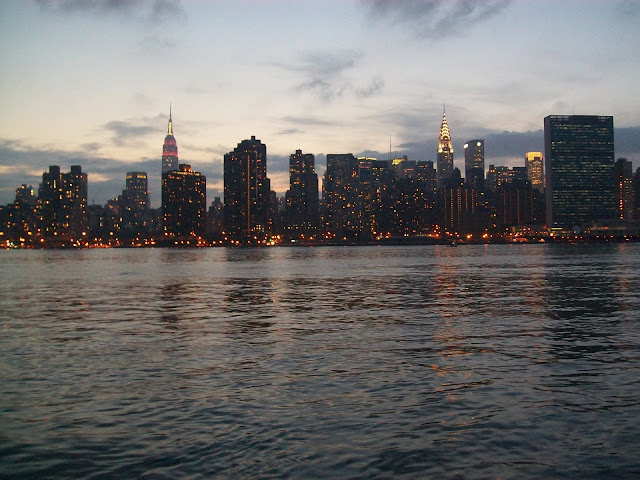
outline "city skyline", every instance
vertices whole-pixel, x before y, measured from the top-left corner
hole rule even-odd
[[[37,186],[48,165],[82,165],[90,180],[89,202],[103,204],[121,192],[126,171],[148,171],[152,207],[160,204],[160,161],[171,101],[175,136],[180,149],[180,159],[207,177],[208,197],[222,196],[223,157],[242,139],[255,135],[268,146],[268,176],[279,197],[288,189],[289,156],[298,149],[315,154],[318,177],[325,173],[326,154],[352,153],[386,160],[390,155],[435,161],[443,102],[453,141],[454,166],[464,172],[463,144],[471,139],[485,139],[485,165],[523,166],[526,151],[543,151],[543,118],[548,115],[585,114],[612,115],[615,120],[616,157],[627,157],[637,169],[640,165],[640,106],[634,83],[640,72],[637,24],[640,6],[632,2],[482,2],[463,10],[464,2],[224,2],[84,2],[43,0],[31,2],[4,1],[0,9],[3,48],[0,96],[4,109],[0,142],[0,204],[10,203],[21,183]],[[259,20],[250,34],[240,36],[234,30],[246,14]]]

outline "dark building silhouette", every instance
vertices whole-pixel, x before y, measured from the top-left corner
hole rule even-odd
[[[633,203],[633,217],[636,222],[640,222],[640,166],[635,172],[632,178]]]
[[[164,236],[169,237],[193,237],[203,235],[205,230],[206,210],[206,178],[201,174],[192,170],[189,164],[180,164],[178,170],[165,172],[162,176],[162,207]]]
[[[120,203],[121,229],[124,234],[133,235],[138,235],[148,231],[148,212],[149,202],[148,181],[146,172],[128,172],[126,176],[125,190],[123,190]]]
[[[224,226],[224,205],[220,197],[215,197],[210,206],[207,213],[207,223],[206,232],[209,238],[215,240],[221,240],[223,236]]]
[[[61,173],[59,166],[50,166],[49,171],[44,173],[37,200],[37,208],[40,226],[39,233],[46,243],[54,245],[69,242],[85,242],[88,228],[87,209],[88,179],[86,173],[83,173],[80,166],[71,166],[70,173]]]
[[[438,189],[438,209],[440,216],[440,225],[443,231],[453,234],[473,233],[478,228],[474,224],[474,218],[478,205],[478,192],[473,188],[465,184],[461,177],[459,169],[455,168],[450,178],[444,182],[444,185]]]
[[[163,174],[170,171],[178,170],[179,166],[177,142],[173,134],[173,127],[172,123],[171,106],[170,109],[170,115],[169,117],[167,134],[165,138],[163,146],[162,165],[162,172]]]
[[[617,218],[627,221],[632,221],[634,218],[634,198],[632,184],[633,175],[631,162],[624,158],[617,158],[614,169],[616,188],[616,196]]]
[[[480,139],[468,140],[464,145],[465,163],[465,180],[468,185],[478,191],[484,191],[485,167],[484,140]]]
[[[551,115],[544,118],[547,228],[567,231],[576,228],[580,231],[593,225],[598,221],[614,219],[616,215],[616,191],[614,177],[614,140],[613,117],[578,115],[569,116]]]
[[[452,177],[454,165],[454,154],[451,137],[444,110],[439,137],[437,157],[437,179],[438,187],[443,186],[448,179]]]
[[[0,242],[3,246],[12,244],[15,245],[27,246],[38,245],[37,231],[36,212],[35,208],[36,198],[34,194],[33,187],[24,184],[15,190],[15,198],[14,202],[5,206],[0,206]]]
[[[224,217],[225,231],[230,238],[240,241],[260,241],[265,239],[271,232],[276,209],[273,204],[273,198],[266,169],[267,159],[266,145],[252,135],[251,139],[241,141],[234,150],[224,156]]]
[[[324,175],[323,184],[323,202],[325,211],[324,220],[328,235],[340,238],[356,238],[362,231],[362,203],[359,173],[360,161],[350,153],[346,154],[327,154],[327,168]]]
[[[498,187],[495,195],[496,201],[496,225],[500,234],[512,227],[527,225],[534,223],[536,217],[535,212],[535,201],[532,187],[528,180],[523,180],[518,178],[510,182],[507,182]]]
[[[313,154],[303,154],[301,149],[297,151],[289,157],[289,172],[290,186],[285,196],[286,204],[286,227],[289,234],[295,237],[302,235],[314,235],[317,231],[319,219],[318,177],[315,171],[315,158]]]
[[[485,184],[485,188],[490,191],[496,191],[497,188],[504,183],[508,182],[510,177],[514,174],[509,173],[509,168],[505,166],[496,166],[490,163],[488,170],[486,174]]]
[[[395,231],[394,214],[394,207],[395,189],[393,185],[394,175],[388,161],[384,161],[371,159],[371,174],[370,187],[371,191],[370,195],[371,201],[371,229],[374,234],[382,236],[388,235]]]

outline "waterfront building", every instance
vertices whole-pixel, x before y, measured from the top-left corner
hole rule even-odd
[[[613,116],[575,115],[569,116],[551,115],[544,118],[546,198],[546,212],[547,228],[565,231],[573,230],[579,232],[592,226],[599,221],[615,219],[616,215],[616,192],[614,176],[614,139]]]
[[[632,178],[633,203],[633,217],[635,221],[640,223],[640,166],[635,172]]]
[[[543,161],[543,156],[542,152],[527,152],[525,156],[525,164],[527,173],[527,177],[532,187],[540,192],[544,191]]]
[[[292,236],[305,235],[313,235],[317,230],[319,219],[318,177],[315,171],[315,158],[313,154],[303,154],[301,149],[297,151],[289,157],[289,174],[290,186],[285,196],[286,204],[286,225],[289,232]]]
[[[204,233],[206,214],[206,179],[204,175],[192,170],[191,166],[187,164],[180,164],[178,170],[169,171],[162,174],[162,203],[163,229],[165,237],[174,237],[179,238],[200,236]]]
[[[465,163],[465,180],[467,184],[478,191],[484,191],[485,168],[484,145],[484,140],[480,139],[468,140],[464,145]]]
[[[394,230],[394,204],[393,200],[395,190],[393,186],[394,176],[392,168],[388,161],[371,159],[371,229],[373,234],[382,235],[388,234]]]
[[[516,178],[511,181],[503,184],[497,188],[495,199],[496,223],[499,233],[503,233],[511,227],[533,224],[536,218],[535,211],[535,198],[533,189],[529,181],[520,178]]]
[[[438,187],[443,186],[447,180],[453,175],[454,153],[450,131],[446,119],[446,114],[443,110],[443,114],[439,138],[437,156],[437,179]]]
[[[224,209],[224,205],[220,197],[215,197],[209,208],[207,214],[207,221],[206,232],[209,238],[219,240],[222,238],[222,234],[224,230],[224,217],[223,213]]]
[[[271,233],[275,209],[266,167],[267,159],[266,145],[252,135],[251,139],[246,139],[239,143],[235,149],[224,156],[224,218],[225,230],[228,236],[235,240],[242,241],[254,241],[263,240]]]
[[[453,235],[458,234],[471,233],[477,229],[474,220],[478,206],[478,192],[463,181],[459,169],[455,168],[450,176],[438,190],[438,210],[440,218],[440,226],[443,231]]]
[[[88,230],[87,207],[88,180],[87,174],[82,172],[81,166],[71,166],[70,173],[62,173],[59,166],[50,166],[48,172],[44,172],[38,195],[37,204],[38,217],[40,225],[40,236],[51,245],[74,241],[84,241]]]
[[[509,172],[509,168],[505,166],[496,166],[490,163],[488,170],[486,174],[485,187],[490,191],[496,191],[497,188],[503,184],[508,182],[510,177],[514,174]]]
[[[361,198],[359,198],[360,186],[359,172],[360,162],[350,153],[345,154],[327,154],[327,168],[324,175],[323,184],[323,202],[325,211],[324,218],[325,226],[329,236],[346,237],[357,237],[361,231]]]
[[[173,133],[171,106],[170,107],[170,111],[167,134],[164,139],[162,159],[162,172],[163,174],[167,172],[177,170],[179,169],[178,150],[177,143]]]
[[[617,218],[627,221],[632,221],[634,217],[634,203],[632,183],[632,163],[625,158],[617,158],[614,170],[616,186],[616,194]]]
[[[126,181],[125,188],[122,192],[120,203],[121,229],[127,234],[133,235],[141,233],[147,229],[147,214],[149,203],[148,181],[146,172],[128,172],[126,175]]]

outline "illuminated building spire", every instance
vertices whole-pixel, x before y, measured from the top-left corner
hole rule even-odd
[[[443,186],[444,182],[452,176],[453,172],[453,150],[451,136],[447,122],[445,109],[443,104],[443,113],[441,126],[439,136],[437,158],[437,177],[438,187]]]
[[[446,118],[446,113],[443,108],[443,114],[440,132],[439,137],[439,142],[438,151],[441,152],[448,146],[450,148],[450,152],[453,153],[453,148],[451,142],[451,137],[449,129]]]
[[[178,170],[179,166],[178,155],[178,149],[176,140],[173,134],[172,113],[170,103],[170,111],[167,134],[165,138],[163,146],[162,165],[162,173]]]

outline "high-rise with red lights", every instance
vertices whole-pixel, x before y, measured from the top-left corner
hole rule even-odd
[[[178,159],[178,149],[175,137],[174,138],[173,131],[171,110],[170,106],[170,114],[168,124],[168,130],[164,142],[162,160],[162,173],[178,170],[179,166]]]

